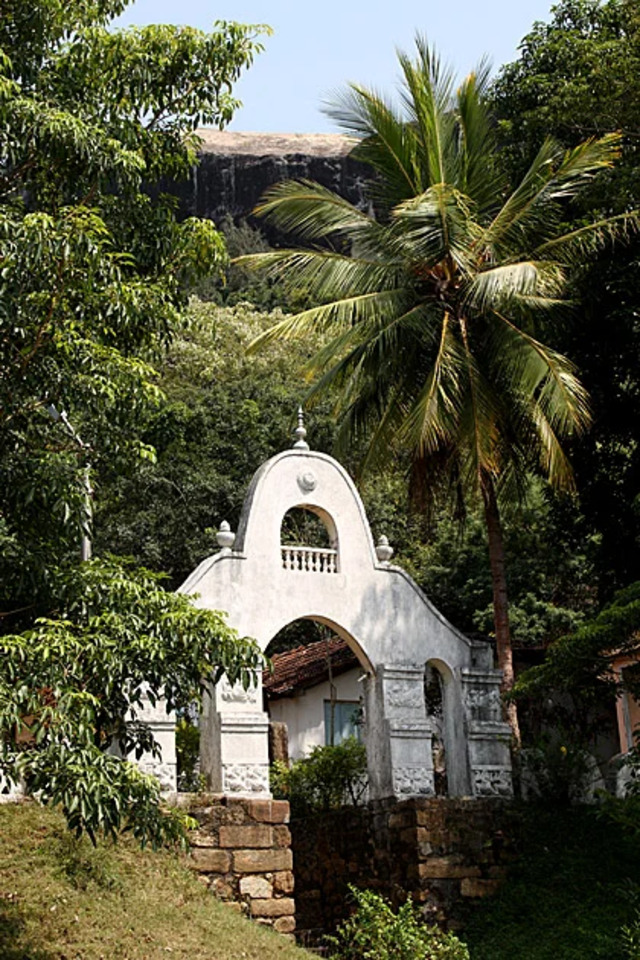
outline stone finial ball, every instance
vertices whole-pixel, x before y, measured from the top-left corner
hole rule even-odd
[[[384,563],[390,560],[394,553],[394,549],[390,546],[388,538],[383,535],[379,537],[376,547],[376,554],[379,561]]]
[[[236,536],[234,532],[232,532],[229,523],[223,520],[216,535],[216,540],[221,549],[231,549],[235,541]]]

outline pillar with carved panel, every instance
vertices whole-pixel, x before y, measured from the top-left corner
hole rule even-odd
[[[432,726],[426,714],[424,695],[424,669],[419,665],[406,664],[402,665],[382,665],[377,668],[376,675],[367,678],[365,691],[366,741],[371,794],[372,798],[430,796],[434,795],[434,777],[432,751]]]
[[[244,690],[241,684],[231,685],[225,677],[205,694],[201,719],[201,770],[208,789],[216,793],[257,798],[267,798],[271,796],[269,784],[268,729],[268,715],[262,710],[262,685],[260,676],[258,685]]]
[[[513,792],[510,740],[511,732],[510,725],[502,721],[502,705],[500,689],[502,674],[500,670],[485,668],[466,668],[461,671],[463,701],[468,748],[471,788],[472,795],[476,797],[511,797]]]

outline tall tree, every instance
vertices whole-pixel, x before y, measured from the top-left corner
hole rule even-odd
[[[403,78],[399,108],[368,89],[354,85],[331,112],[342,128],[359,139],[353,154],[373,168],[372,195],[376,216],[361,210],[311,182],[285,182],[269,190],[258,209],[281,228],[323,248],[278,251],[242,258],[241,262],[308,285],[323,304],[286,319],[256,341],[304,335],[309,329],[331,329],[336,335],[313,359],[308,373],[318,376],[312,394],[335,388],[343,438],[364,433],[369,438],[365,466],[380,462],[399,444],[410,452],[414,493],[424,505],[443,484],[461,503],[478,497],[483,506],[488,535],[497,655],[505,692],[514,684],[499,495],[515,489],[528,470],[540,468],[556,487],[571,488],[573,475],[561,441],[587,428],[589,417],[586,395],[569,360],[542,342],[540,332],[562,306],[569,268],[636,223],[631,215],[602,219],[567,232],[562,220],[562,202],[580,192],[600,170],[611,167],[620,152],[618,135],[588,141],[567,153],[551,138],[545,141],[521,181],[511,189],[500,174],[493,122],[487,103],[488,70],[484,64],[455,90],[453,77],[420,37],[415,58],[400,54]],[[514,704],[507,711],[516,740],[520,739]]]
[[[184,651],[182,643],[199,632],[197,609],[165,594],[149,575],[98,558],[78,570],[80,535],[88,535],[87,484],[155,453],[141,439],[142,429],[162,399],[151,364],[180,323],[187,281],[224,263],[224,243],[211,222],[192,219],[178,223],[172,201],[151,195],[163,178],[184,176],[195,161],[195,129],[204,123],[223,125],[234,113],[233,83],[258,49],[255,27],[219,23],[212,33],[168,26],[109,31],[108,23],[124,9],[127,0],[3,0],[0,19],[0,636],[0,770],[14,777],[19,771],[46,798],[61,803],[78,830],[112,830],[129,820],[144,838],[162,835],[157,786],[106,752],[115,736],[128,751],[153,747],[147,727],[135,719],[121,727],[124,701],[136,708],[147,669],[153,698],[165,684],[171,704],[178,702],[178,686],[197,687],[199,676],[216,676],[219,668],[247,679],[260,659],[255,646],[242,642],[214,615],[202,623],[206,642]],[[18,735],[26,715],[35,738],[26,747]]]
[[[567,219],[599,216],[598,210],[614,214],[637,206],[640,193],[640,9],[634,0],[563,0],[554,6],[548,23],[537,23],[523,39],[518,59],[502,68],[490,92],[503,157],[514,176],[523,173],[546,135],[552,134],[568,149],[586,138],[615,130],[622,132],[622,151],[619,163],[567,207]],[[604,250],[574,274],[571,296],[578,306],[566,322],[548,333],[553,346],[572,357],[590,394],[594,424],[588,436],[571,452],[586,528],[598,542],[595,558],[598,591],[602,602],[611,599],[614,591],[640,578],[640,513],[636,507],[640,486],[640,448],[637,413],[640,393],[637,358],[640,347],[640,239],[636,235],[624,249]]]
[[[5,0],[0,21],[0,473],[0,530],[7,539],[0,566],[5,611],[28,603],[48,590],[48,569],[77,542],[82,515],[82,470],[89,451],[93,475],[120,468],[132,459],[154,455],[139,439],[142,427],[160,398],[150,363],[179,326],[187,281],[224,264],[224,241],[209,221],[177,221],[172,200],[149,196],[162,177],[186,176],[195,160],[195,129],[203,123],[225,124],[236,106],[230,86],[258,49],[253,28],[223,23],[211,34],[166,25],[108,32],[107,23],[127,5],[123,1],[40,0],[26,7],[20,0]],[[65,410],[85,448],[46,415],[50,404]]]

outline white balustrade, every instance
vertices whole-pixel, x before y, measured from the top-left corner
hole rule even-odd
[[[282,565],[285,570],[308,572],[329,573],[338,573],[338,553],[336,549],[326,548],[318,548],[302,546],[288,546],[281,547]]]

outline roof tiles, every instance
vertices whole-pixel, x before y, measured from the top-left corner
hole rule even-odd
[[[289,651],[272,655],[273,674],[263,673],[263,688],[268,699],[275,699],[292,696],[297,692],[316,685],[329,679],[329,662],[332,675],[336,676],[358,666],[358,659],[344,640],[335,637],[301,646]]]

